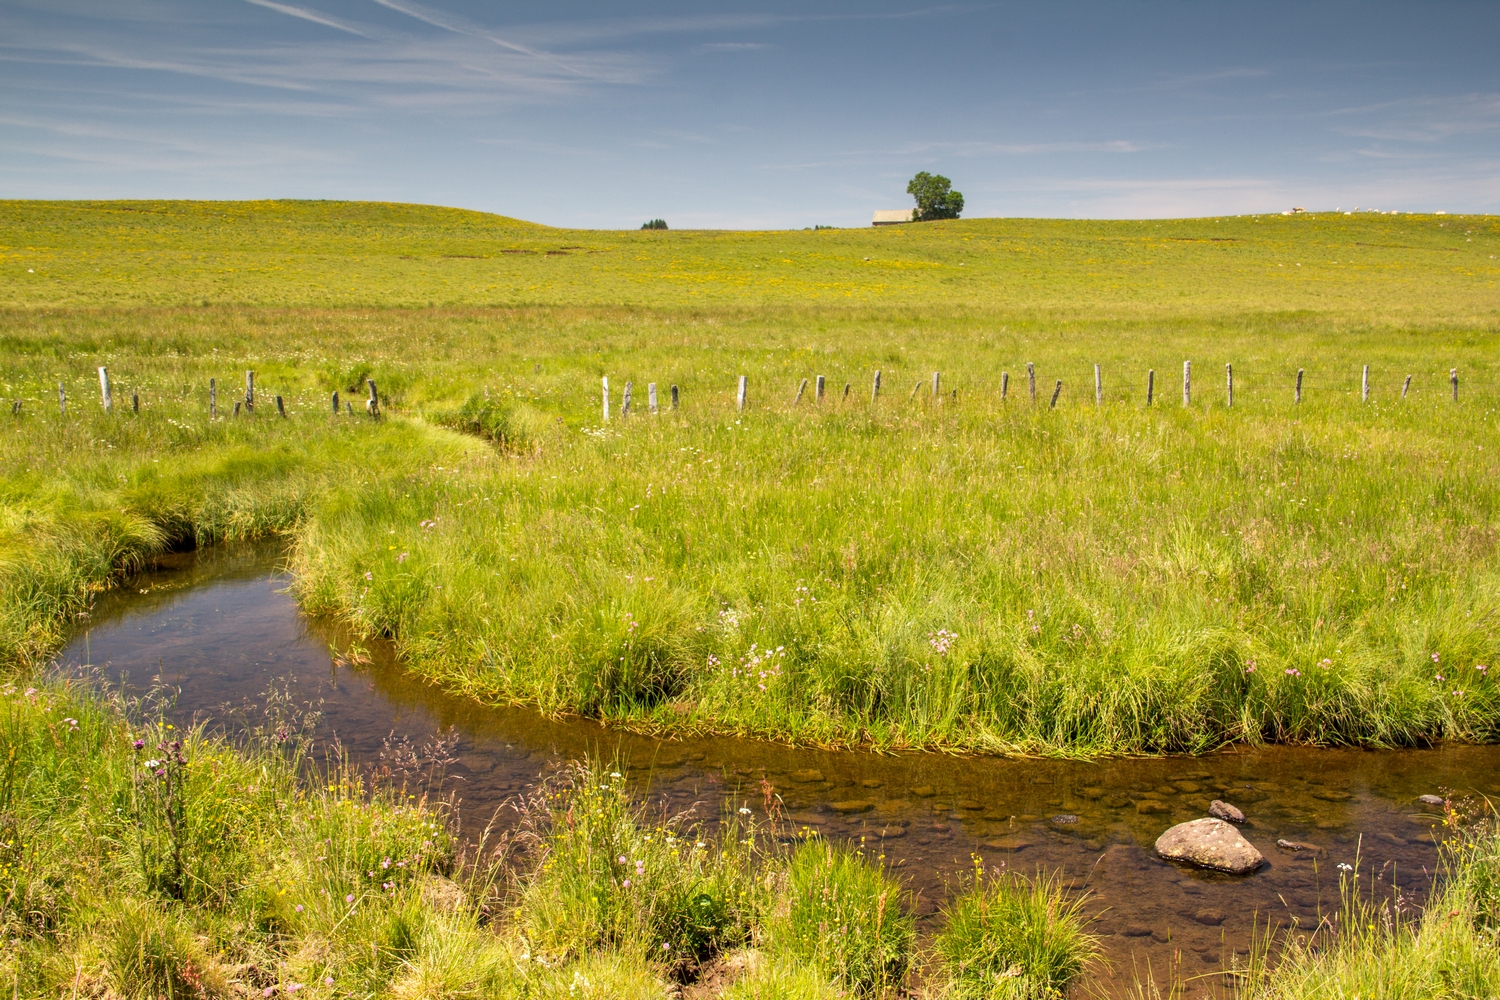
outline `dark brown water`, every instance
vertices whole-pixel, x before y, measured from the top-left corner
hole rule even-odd
[[[795,822],[834,838],[863,839],[908,877],[929,930],[951,883],[974,864],[1055,871],[1089,893],[1087,905],[1109,961],[1096,972],[1102,992],[1120,994],[1147,971],[1160,981],[1174,968],[1188,981],[1188,996],[1217,991],[1234,952],[1245,953],[1255,928],[1295,920],[1308,927],[1337,905],[1339,863],[1379,870],[1420,900],[1437,859],[1434,838],[1438,815],[1417,803],[1418,794],[1500,794],[1500,746],[1376,752],[1279,747],[1203,757],[1082,762],[824,752],[735,739],[665,741],[612,731],[585,720],[551,720],[524,710],[487,708],[410,680],[385,647],[369,648],[369,662],[350,662],[348,639],[337,627],[300,615],[270,552],[250,551],[176,555],[102,602],[59,660],[70,666],[94,665],[140,689],[159,679],[176,687],[179,718],[233,719],[225,707],[260,706],[269,687],[289,689],[298,701],[322,701],[318,734],[337,737],[355,760],[369,766],[397,764],[391,741],[418,747],[450,734],[455,740],[444,788],[458,792],[465,825],[483,824],[498,805],[560,761],[590,755],[628,759],[636,776],[649,775],[650,794],[680,808],[698,801],[705,817],[715,816],[728,795],[740,794],[760,813],[764,778]],[[1260,872],[1237,878],[1185,870],[1159,861],[1151,846],[1168,825],[1203,816],[1213,797],[1233,802],[1249,816],[1243,832],[1269,859]],[[1277,839],[1307,842],[1322,850],[1293,852],[1276,847]]]

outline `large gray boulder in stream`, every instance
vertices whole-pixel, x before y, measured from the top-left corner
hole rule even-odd
[[[1159,837],[1154,847],[1163,859],[1186,862],[1201,867],[1237,874],[1252,872],[1264,863],[1264,859],[1260,852],[1242,836],[1232,824],[1216,818],[1204,818],[1178,824],[1170,828]]]

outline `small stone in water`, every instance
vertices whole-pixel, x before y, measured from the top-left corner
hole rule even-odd
[[[1167,860],[1183,861],[1202,867],[1238,874],[1250,872],[1263,865],[1264,858],[1257,849],[1244,838],[1234,826],[1216,818],[1204,818],[1174,825],[1160,836],[1155,845],[1158,855]]]
[[[1074,814],[1061,814],[1051,817],[1051,821],[1055,824],[1060,825],[1073,825],[1078,823],[1078,816]]]
[[[804,769],[791,772],[790,776],[792,780],[800,783],[817,782],[821,782],[825,780],[824,774],[820,770],[814,769]]]
[[[1165,803],[1160,801],[1148,799],[1144,799],[1136,803],[1136,809],[1137,813],[1142,815],[1161,814],[1170,812],[1170,807]]]
[[[849,814],[866,812],[873,808],[873,803],[863,800],[847,800],[843,801],[830,803],[830,807],[836,812],[843,814]]]
[[[883,783],[879,780],[875,779],[864,779],[858,783],[863,787],[872,789],[881,787]]]
[[[930,786],[923,785],[912,788],[911,793],[916,796],[924,798],[933,796],[936,790]]]
[[[1104,797],[1105,793],[1105,789],[1095,786],[1091,786],[1078,789],[1078,794],[1082,797],[1091,801],[1095,801]]]
[[[1032,846],[1032,842],[1024,838],[1012,836],[992,839],[984,842],[983,846],[990,849],[1011,852],[1018,852]]]
[[[1233,805],[1216,799],[1211,802],[1208,812],[1212,817],[1238,824],[1244,823],[1246,818],[1243,812]]]
[[[1418,801],[1424,805],[1437,806],[1442,806],[1446,800],[1441,796],[1430,794],[1425,794],[1418,797]]]
[[[1194,915],[1194,920],[1201,924],[1212,926],[1217,926],[1223,923],[1227,916],[1222,911],[1214,909],[1204,909],[1197,911]]]
[[[1331,789],[1319,789],[1311,792],[1312,797],[1322,800],[1329,801],[1344,801],[1352,798],[1351,793],[1346,791]]]
[[[981,803],[973,800],[962,800],[957,803],[957,807],[960,809],[969,810],[977,810],[982,808]]]
[[[1152,935],[1152,929],[1148,926],[1140,924],[1131,924],[1126,926],[1122,933],[1124,936],[1133,937],[1146,937]]]
[[[1122,808],[1131,802],[1129,796],[1123,793],[1115,793],[1108,796],[1103,799],[1105,805],[1112,808]]]
[[[1288,851],[1299,852],[1305,851],[1317,854],[1323,854],[1323,849],[1317,845],[1305,842],[1282,839],[1278,839],[1276,843],[1278,847]]]

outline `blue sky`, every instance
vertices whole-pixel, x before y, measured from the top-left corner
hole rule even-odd
[[[883,2],[713,4],[482,3],[458,0],[0,0],[0,197],[363,198],[478,208],[556,225],[629,228],[658,215],[675,227],[769,228],[867,224],[872,210],[910,206],[905,183],[917,169],[947,174],[967,198],[966,216],[1156,217],[1355,207],[1500,212],[1500,3],[991,3],[923,5]]]

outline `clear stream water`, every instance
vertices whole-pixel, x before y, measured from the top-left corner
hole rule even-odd
[[[1338,905],[1338,863],[1358,863],[1419,901],[1432,881],[1437,814],[1416,801],[1422,793],[1469,795],[1500,793],[1500,745],[1381,751],[1280,747],[1238,750],[1197,758],[1118,759],[1090,762],[819,751],[727,738],[660,740],[607,729],[590,721],[549,719],[527,710],[485,707],[444,693],[405,675],[388,645],[368,644],[368,662],[350,662],[348,637],[338,627],[299,613],[274,554],[263,548],[176,554],[101,601],[58,660],[66,669],[91,669],[140,690],[159,680],[178,689],[174,711],[179,719],[231,720],[277,686],[302,702],[322,702],[317,736],[338,739],[354,761],[369,768],[393,763],[387,743],[421,747],[436,738],[455,739],[442,790],[459,796],[462,825],[470,831],[490,820],[498,806],[560,762],[591,755],[626,759],[651,798],[673,809],[693,806],[709,821],[736,795],[762,814],[762,779],[771,784],[795,823],[878,849],[914,889],[923,930],[934,930],[950,886],[980,858],[986,865],[1058,872],[1082,893],[1107,959],[1095,972],[1104,993],[1122,996],[1139,975],[1162,978],[1177,967],[1192,996],[1220,992],[1227,962],[1269,924],[1310,926]],[[1242,832],[1267,856],[1267,865],[1248,877],[1232,877],[1184,869],[1158,860],[1151,846],[1168,825],[1203,815],[1216,796],[1242,807],[1249,819]],[[1319,847],[1294,853],[1276,847],[1279,838]]]

